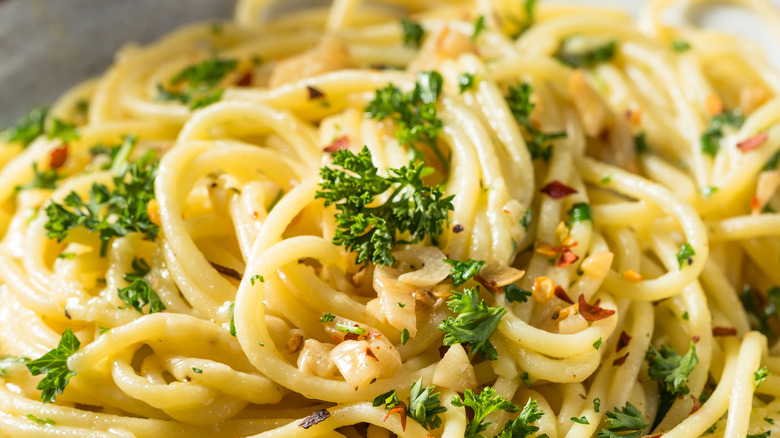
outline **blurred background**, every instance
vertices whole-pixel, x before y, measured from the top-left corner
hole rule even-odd
[[[131,41],[146,44],[158,38],[176,27],[186,23],[231,18],[235,0],[0,0],[0,130],[34,107],[50,103],[72,86],[85,79],[102,73],[112,62],[115,52],[124,44]],[[760,25],[760,20],[743,10],[715,1],[708,1],[704,7],[691,11],[684,19],[697,24],[750,37],[764,46],[776,68],[780,69],[780,36]],[[546,3],[562,2],[603,5],[622,8],[636,13],[648,0],[542,0]],[[682,21],[682,16],[671,14],[667,21]],[[779,8],[780,0],[772,0]]]

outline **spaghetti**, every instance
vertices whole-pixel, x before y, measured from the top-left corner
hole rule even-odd
[[[667,28],[660,19],[673,0],[650,1],[637,26],[622,12],[511,1],[396,1],[385,3],[335,0],[332,5],[282,13],[263,0],[241,0],[233,22],[191,25],[147,47],[126,46],[104,75],[73,88],[49,109],[37,108],[4,134],[0,155],[0,279],[0,435],[107,437],[363,436],[456,437],[769,436],[780,431],[778,335],[780,298],[780,169],[780,78],[751,43],[697,28]],[[732,0],[778,26],[777,12],[765,1]]]

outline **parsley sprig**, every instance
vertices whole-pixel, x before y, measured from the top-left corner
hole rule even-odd
[[[33,179],[29,182],[23,185],[19,185],[14,188],[15,191],[38,188],[39,189],[56,189],[56,183],[61,177],[56,169],[49,169],[42,171],[39,170],[36,162],[32,162],[33,175]]]
[[[33,109],[19,119],[10,127],[0,132],[0,138],[5,141],[10,142],[19,143],[25,148],[37,138],[45,132],[45,123],[48,112],[48,107],[39,107]]]
[[[454,287],[458,287],[470,279],[479,272],[486,263],[485,261],[469,259],[465,261],[459,261],[444,258],[443,261],[451,265],[450,276],[452,279]]]
[[[315,197],[325,200],[325,205],[337,204],[336,227],[333,243],[357,253],[356,262],[391,265],[396,261],[391,252],[393,245],[415,243],[428,238],[434,241],[443,231],[443,224],[448,221],[448,211],[453,209],[452,196],[444,197],[442,187],[428,187],[422,180],[425,169],[421,163],[412,163],[399,169],[390,169],[388,178],[380,176],[372,161],[370,151],[366,147],[357,155],[346,149],[335,152],[333,164],[340,167],[323,167],[320,172],[322,181]],[[388,200],[380,205],[374,205],[375,198],[390,190]]]
[[[130,283],[127,287],[118,289],[118,297],[126,304],[125,308],[131,307],[143,314],[145,305],[149,305],[149,314],[160,312],[167,308],[160,299],[157,293],[153,290],[144,277],[151,269],[147,262],[142,258],[134,258],[132,264],[133,271],[129,272],[124,275],[124,280]]]
[[[68,384],[71,377],[75,376],[76,372],[69,369],[67,365],[67,359],[78,350],[80,346],[80,342],[70,328],[66,328],[60,339],[58,346],[37,359],[29,362],[26,365],[30,372],[34,376],[42,374],[47,374],[39,383],[36,388],[42,390],[41,397],[44,403],[54,403],[57,395],[63,393],[65,388]]]
[[[519,407],[510,401],[497,394],[494,388],[487,386],[478,395],[469,389],[465,390],[463,398],[457,395],[451,399],[452,405],[460,407],[470,407],[474,412],[473,418],[467,426],[464,438],[486,438],[481,432],[485,431],[490,424],[485,422],[486,417],[493,412],[502,411],[513,413],[520,411]],[[531,423],[533,423],[541,418],[544,413],[539,409],[536,400],[529,400],[516,419],[508,421],[504,426],[498,438],[524,438],[540,429]]]
[[[549,163],[552,152],[551,140],[562,138],[566,138],[566,132],[543,133],[533,125],[530,119],[531,113],[535,106],[531,100],[532,88],[529,84],[524,82],[518,85],[509,87],[508,94],[505,98],[514,117],[520,126],[528,149],[531,154],[532,159],[536,159],[540,158]]]
[[[99,233],[101,244],[100,255],[105,256],[109,241],[114,237],[121,237],[130,232],[142,232],[145,238],[152,240],[156,238],[158,226],[150,221],[147,211],[147,206],[154,197],[154,182],[157,166],[153,153],[148,153],[139,160],[127,166],[121,174],[113,178],[114,186],[113,191],[101,183],[94,183],[89,191],[89,200],[85,202],[77,192],[73,191],[66,196],[63,203],[52,202],[45,209],[48,219],[45,225],[48,237],[62,242],[75,227],[83,227],[94,233]]]
[[[615,55],[618,44],[617,41],[612,40],[585,50],[571,50],[571,40],[583,38],[579,36],[573,36],[563,41],[554,55],[554,57],[566,65],[575,68],[591,68],[601,63],[610,61]]]
[[[779,336],[773,327],[778,327],[778,309],[780,309],[780,287],[772,287],[767,292],[766,297],[762,296],[759,292],[748,285],[744,285],[742,293],[740,297],[745,311],[748,313],[752,328],[758,330],[771,339],[775,339]]]
[[[417,161],[423,158],[423,154],[417,145],[426,144],[441,162],[445,169],[449,169],[449,164],[437,144],[438,135],[443,126],[442,120],[438,119],[435,105],[441,93],[443,82],[442,76],[437,71],[419,72],[413,92],[405,93],[393,84],[389,84],[384,88],[377,90],[374,98],[365,109],[367,116],[373,119],[382,120],[389,118],[397,125],[396,136],[401,144],[409,146]]]
[[[725,111],[711,119],[705,131],[700,138],[702,152],[709,155],[714,156],[718,153],[720,146],[720,141],[723,137],[723,128],[726,126],[731,126],[735,128],[739,128],[744,124],[745,118],[739,109],[735,109],[731,111]]]
[[[687,384],[689,375],[698,363],[698,358],[696,354],[694,342],[690,341],[688,352],[684,355],[680,356],[672,346],[662,345],[660,351],[655,349],[651,344],[646,354],[646,359],[648,363],[648,373],[651,379],[658,381],[660,401],[658,411],[653,428],[662,420],[677,397],[688,394],[690,390]]]
[[[223,78],[237,67],[238,63],[237,59],[220,59],[216,57],[187,67],[171,78],[168,85],[179,89],[168,89],[161,84],[157,85],[158,93],[157,100],[166,101],[176,101],[189,106],[191,110],[207,106],[220,100],[224,90],[216,88]]]
[[[447,346],[462,343],[468,344],[471,348],[471,352],[489,360],[498,360],[498,354],[490,339],[507,310],[503,307],[489,307],[479,296],[479,287],[466,289],[461,293],[454,291],[447,303],[452,311],[459,314],[455,317],[449,317],[442,322],[438,329],[446,333],[442,343]]]
[[[613,411],[606,413],[606,420],[609,424],[605,428],[597,433],[596,438],[638,438],[642,435],[642,431],[649,425],[644,420],[642,413],[628,401],[625,407],[619,410],[616,406]]]
[[[421,378],[412,384],[410,394],[408,408],[406,412],[402,412],[406,406],[398,397],[396,390],[392,390],[376,397],[373,401],[373,406],[378,406],[385,405],[385,409],[389,411],[397,410],[402,416],[407,415],[425,428],[432,430],[440,427],[442,423],[442,419],[438,416],[447,410],[445,406],[441,406],[440,393],[433,393],[434,386],[423,387]]]

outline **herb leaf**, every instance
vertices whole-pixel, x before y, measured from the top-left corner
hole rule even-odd
[[[191,110],[207,106],[220,100],[223,92],[221,89],[216,89],[220,82],[227,74],[236,69],[239,62],[235,59],[220,59],[216,57],[187,67],[171,78],[168,85],[179,87],[179,91],[167,89],[161,84],[157,85],[158,93],[157,100],[166,101],[177,101],[183,104],[188,104]]]
[[[475,75],[468,73],[462,73],[457,76],[459,91],[460,95],[461,94],[470,89],[474,88],[475,82]]]
[[[777,323],[778,313],[778,308],[780,308],[780,288],[776,287],[770,288],[767,292],[767,296],[763,297],[758,291],[753,289],[748,285],[744,285],[742,294],[740,296],[743,306],[750,317],[751,327],[759,331],[771,339],[776,339],[778,335],[770,326],[770,322]]]
[[[761,383],[767,380],[767,379],[772,373],[767,370],[766,366],[760,368],[755,372],[753,373],[754,377],[754,386],[757,388],[760,384]]]
[[[625,406],[620,411],[617,407],[612,411],[606,412],[606,421],[610,424],[604,429],[599,431],[596,436],[598,438],[638,438],[642,435],[642,431],[649,425],[644,422],[642,413],[628,401]]]
[[[451,265],[450,277],[452,278],[453,284],[454,287],[458,287],[470,279],[479,272],[486,263],[485,261],[469,259],[465,261],[459,261],[444,258],[443,261]]]
[[[485,21],[485,16],[480,14],[475,22],[474,29],[473,33],[471,37],[471,41],[475,41],[478,37],[481,32],[486,28]]]
[[[422,426],[431,430],[438,428],[442,423],[442,419],[437,415],[446,411],[446,407],[440,405],[440,393],[433,393],[434,386],[422,387],[422,377],[411,385],[411,388],[408,415]]]
[[[33,179],[26,184],[14,187],[14,191],[18,191],[35,188],[44,189],[56,189],[56,183],[61,177],[55,169],[48,169],[44,171],[38,171],[37,162],[32,162],[33,174]]]
[[[335,204],[338,211],[336,218],[337,228],[332,242],[357,253],[356,263],[391,265],[396,261],[391,253],[392,245],[402,243],[415,243],[428,238],[433,240],[443,232],[443,224],[448,221],[448,211],[453,209],[452,196],[444,197],[442,188],[427,186],[422,180],[423,165],[411,163],[399,169],[391,169],[388,177],[378,176],[378,170],[372,163],[370,151],[366,147],[357,155],[346,149],[335,151],[333,164],[344,169],[325,167],[320,170],[322,181],[315,197],[325,200],[325,205]],[[387,201],[381,205],[370,207],[376,197],[391,189],[391,193]],[[397,236],[401,233],[408,233],[408,240],[400,240]]]
[[[414,21],[406,19],[402,19],[400,23],[402,27],[403,37],[403,41],[404,45],[419,48],[425,33],[425,32],[421,25]]]
[[[569,220],[567,221],[567,225],[570,226],[577,222],[586,221],[592,221],[592,212],[590,207],[588,203],[575,203],[568,211]]]
[[[124,288],[118,288],[118,297],[126,304],[125,308],[131,307],[143,314],[143,309],[148,303],[149,307],[149,314],[160,312],[167,308],[162,302],[157,294],[145,280],[139,277],[133,277],[128,274],[124,276],[126,281],[131,281],[130,285]]]
[[[526,302],[531,295],[532,297],[532,292],[523,289],[513,284],[509,284],[504,287],[505,298],[510,302]]]
[[[438,329],[446,333],[442,344],[447,346],[459,343],[465,343],[469,345],[473,353],[489,360],[498,360],[498,354],[489,339],[495,331],[506,311],[505,307],[488,307],[484,300],[479,299],[479,288],[468,288],[462,294],[454,291],[447,303],[450,309],[458,314],[455,318],[449,317],[442,322]]]
[[[51,128],[48,133],[48,139],[60,139],[64,143],[78,139],[80,136],[76,130],[76,126],[73,124],[55,117],[52,121]]]
[[[720,141],[723,137],[723,128],[728,125],[738,129],[744,124],[745,118],[739,109],[735,109],[731,111],[725,111],[711,119],[707,128],[700,138],[702,152],[709,155],[714,156],[718,153],[720,145]]]
[[[0,137],[6,141],[19,143],[25,148],[37,138],[45,132],[45,122],[48,112],[48,108],[44,106],[33,109],[19,119],[10,127],[0,132]]]
[[[508,421],[504,426],[497,438],[526,438],[540,429],[532,424],[541,418],[545,413],[538,408],[538,403],[532,399],[529,400],[516,419]]]
[[[550,133],[543,133],[536,128],[530,120],[530,116],[535,104],[531,102],[532,87],[527,83],[522,83],[508,88],[508,94],[505,98],[512,114],[520,126],[532,159],[542,158],[545,162],[549,162],[552,152],[552,146],[548,143],[552,140],[566,137],[565,131]]]
[[[89,191],[90,200],[86,202],[74,191],[65,197],[63,204],[53,202],[45,208],[48,219],[45,225],[48,237],[61,243],[75,227],[85,227],[91,232],[99,233],[101,242],[100,256],[105,255],[110,240],[114,237],[121,237],[130,232],[142,232],[147,239],[155,240],[159,227],[150,220],[147,211],[147,206],[154,197],[154,180],[158,163],[153,162],[153,154],[147,154],[136,162],[127,166],[122,174],[113,178],[115,187],[111,192],[104,184],[94,183]]]
[[[610,61],[615,55],[617,47],[617,41],[613,40],[588,50],[575,52],[567,49],[567,48],[572,37],[565,39],[554,55],[554,57],[563,63],[573,68],[590,68],[596,66],[597,64]]]
[[[437,71],[419,72],[414,90],[410,93],[404,93],[397,87],[389,83],[385,88],[377,90],[374,98],[365,109],[366,115],[373,119],[382,120],[390,117],[397,126],[395,134],[401,144],[409,146],[416,159],[422,159],[422,151],[416,146],[421,143],[427,145],[447,170],[449,165],[437,144],[437,137],[443,126],[442,122],[437,116],[435,104],[441,92],[443,84],[443,78]]]
[[[682,269],[686,261],[690,264],[692,262],[692,258],[695,254],[695,251],[689,243],[684,243],[681,247],[676,256],[679,264],[679,268]]]
[[[484,423],[485,418],[492,412],[503,410],[512,413],[520,411],[520,408],[496,393],[495,389],[488,386],[483,389],[480,394],[474,394],[471,389],[466,389],[462,400],[459,395],[454,396],[451,400],[452,405],[460,407],[471,407],[474,411],[474,417],[468,424],[464,438],[486,438],[480,432],[485,431],[490,423]]]
[[[47,374],[39,383],[36,388],[42,390],[41,397],[44,403],[55,403],[56,395],[62,394],[71,377],[76,375],[76,372],[69,369],[67,365],[67,360],[71,355],[77,351],[80,346],[80,342],[68,326],[63,333],[57,347],[51,350],[38,359],[28,362],[26,365],[30,372],[34,376],[42,374]]]
[[[662,420],[674,401],[676,397],[688,394],[690,390],[687,385],[689,375],[698,363],[694,343],[690,340],[688,352],[681,357],[672,346],[662,345],[660,352],[651,345],[646,354],[646,359],[648,363],[648,373],[651,379],[658,381],[660,397],[660,403],[654,426]]]

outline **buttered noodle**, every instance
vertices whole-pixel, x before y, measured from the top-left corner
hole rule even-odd
[[[771,158],[780,150],[780,78],[752,43],[696,28],[668,28],[659,21],[672,0],[649,1],[637,24],[619,11],[537,4],[532,27],[522,1],[394,1],[390,4],[337,0],[332,5],[269,15],[267,1],[240,0],[234,22],[187,26],[146,47],[127,46],[104,75],[73,88],[52,106],[48,116],[76,124],[77,139],[37,138],[25,149],[13,141],[1,146],[0,350],[4,356],[0,394],[1,436],[163,437],[306,436],[464,436],[470,417],[450,400],[458,393],[489,387],[521,407],[532,398],[544,412],[535,435],[589,437],[610,424],[604,414],[629,403],[642,411],[646,433],[674,437],[780,434],[780,358],[772,335],[780,326],[765,298],[780,281],[780,172]],[[395,124],[363,113],[377,91],[391,84],[408,93],[422,71],[439,71],[445,82],[436,106],[446,166],[425,152],[454,208],[438,241],[395,246],[395,268],[356,265],[355,255],[333,244],[336,208],[314,197],[321,184],[319,169],[332,163],[328,149],[343,137],[354,154],[366,146],[381,174],[408,164],[413,154],[395,135]],[[78,227],[61,242],[47,237],[47,206],[74,191],[87,200],[93,183],[111,185],[118,171],[98,166],[93,146],[120,144],[128,133],[138,137],[130,162],[152,150],[160,160],[148,215],[160,227],[155,239],[133,232],[111,239],[102,258],[99,235]],[[499,356],[493,361],[468,354],[459,345],[443,350],[440,323],[453,314],[445,303],[454,285],[433,269],[443,256],[456,260],[485,260],[494,271],[515,273],[511,282],[533,294],[526,302],[509,302],[504,293],[480,289],[486,304],[507,309],[491,341]],[[66,362],[75,375],[54,403],[41,403],[38,381],[16,357],[37,358],[56,346],[68,326],[82,343]],[[688,394],[675,398],[667,413],[654,422],[661,403],[658,382],[648,376],[647,350],[669,346],[683,356],[693,344],[698,362],[687,377]],[[236,60],[233,70],[213,84],[214,102],[191,111],[192,102],[160,101],[160,94],[184,68],[210,60]],[[443,425],[431,430],[371,404],[375,397],[395,388],[403,401],[418,378],[441,394]],[[362,381],[331,363],[345,338],[320,321],[326,314],[373,331],[375,372]],[[532,155],[527,128],[520,127],[505,99],[508,89],[524,82],[532,87],[532,127],[542,133],[565,132],[545,143],[552,147],[547,158]],[[117,294],[140,258],[150,265],[143,277],[165,307],[162,312],[137,311]],[[552,57],[577,39],[587,48],[614,41],[614,57],[575,70]],[[408,294],[414,325],[402,327],[377,297],[391,287]],[[714,154],[703,150],[702,137],[714,116],[739,111],[745,123],[723,126]],[[61,177],[54,188],[14,189],[33,180],[33,162],[39,171],[54,167]],[[734,0],[776,28],[780,21],[768,1]],[[425,33],[419,48],[404,41],[404,17],[420,24]],[[517,413],[492,413],[486,435],[493,437]],[[584,320],[580,297],[612,315]],[[577,191],[562,198],[539,192],[554,181]],[[589,204],[592,219],[569,219],[574,204]],[[741,299],[755,299],[766,318],[751,315]],[[323,408],[330,415],[308,428],[300,426]],[[463,75],[472,75],[473,87],[458,90]],[[771,374],[762,382],[753,374],[764,368]],[[67,158],[61,163],[54,158],[66,146]],[[576,261],[560,263],[561,250]],[[480,15],[485,28],[473,36]]]

